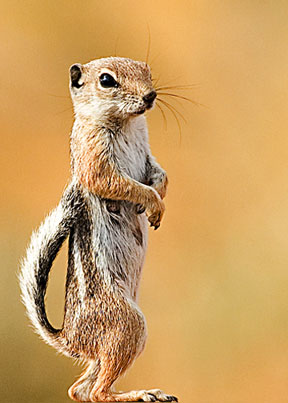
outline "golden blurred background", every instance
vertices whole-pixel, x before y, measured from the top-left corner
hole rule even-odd
[[[157,107],[148,116],[152,151],[169,175],[170,183],[164,220],[159,232],[150,231],[149,247],[141,288],[140,305],[148,320],[149,336],[144,353],[117,386],[122,390],[159,387],[178,396],[181,402],[214,403],[283,403],[288,401],[288,73],[288,2],[281,0],[164,0],[135,2],[131,0],[50,0],[2,1],[0,17],[1,187],[1,317],[0,328],[1,344],[0,377],[1,403],[68,402],[67,389],[81,370],[70,360],[58,355],[32,332],[20,301],[17,275],[20,259],[24,254],[31,232],[58,202],[62,191],[69,178],[69,135],[73,119],[68,87],[68,69],[71,64],[117,54],[139,60],[146,59],[150,31],[151,38],[150,61],[154,77],[163,85],[196,85],[192,90],[177,92],[198,102],[201,106],[166,98],[185,118],[181,123],[181,136],[172,113],[166,109],[167,128]],[[66,255],[65,248],[54,265],[48,292],[48,314],[54,326],[62,324]]]

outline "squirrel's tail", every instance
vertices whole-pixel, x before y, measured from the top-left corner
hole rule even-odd
[[[26,255],[21,264],[20,280],[20,284],[22,295],[22,300],[26,308],[29,317],[36,331],[46,342],[64,353],[59,338],[60,329],[55,329],[49,322],[46,313],[44,300],[46,292],[49,273],[54,260],[63,243],[69,234],[71,227],[71,222],[73,214],[67,206],[67,196],[71,201],[71,193],[67,189],[60,203],[46,218],[37,231],[32,234],[31,240]]]

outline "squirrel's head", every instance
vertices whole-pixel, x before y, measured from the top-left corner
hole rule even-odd
[[[147,110],[152,108],[157,94],[153,87],[152,82],[150,68],[146,63],[132,60],[127,58],[112,57],[95,60],[84,65],[78,64],[72,65],[70,69],[70,90],[76,116],[82,116],[88,118],[96,119],[103,124],[108,121],[110,122],[115,119],[125,120],[131,117],[143,114]]]

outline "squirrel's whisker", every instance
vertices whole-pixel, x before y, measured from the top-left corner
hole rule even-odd
[[[177,98],[182,99],[191,103],[197,106],[200,106],[201,104],[187,97],[177,94],[162,92],[158,92],[159,95],[162,95],[169,96]]]
[[[168,108],[173,115],[176,121],[178,127],[180,138],[180,142],[181,144],[182,136],[182,131],[180,122],[178,117],[176,113],[176,110],[182,118],[184,118],[179,112],[168,103],[165,101],[159,98],[158,97],[158,101],[162,103],[162,104]]]
[[[49,96],[51,96],[59,98],[65,98],[70,100],[70,97],[68,96],[64,96],[48,93],[46,94]]]
[[[160,105],[156,103],[156,106],[159,108],[163,118],[164,122],[164,128],[166,132],[167,129],[167,120],[164,112]]]
[[[191,84],[192,85],[181,85],[177,86],[179,85],[171,86],[162,86],[155,88],[156,91],[161,90],[171,89],[182,90],[190,90],[196,88],[197,88],[198,85],[196,83],[195,85]]]
[[[179,109],[174,108],[176,107],[172,105],[160,98],[157,99],[164,104],[166,106],[171,108],[174,112],[175,113],[179,115],[183,120],[186,124],[187,122],[185,118],[182,113],[177,110]]]
[[[59,112],[58,112],[55,114],[56,116],[69,111],[73,111],[73,107],[71,105],[70,107]]]
[[[156,81],[155,82],[154,85],[156,86],[160,79],[160,75],[159,77],[155,79],[153,77],[152,82]],[[154,89],[157,91],[157,88]]]
[[[151,35],[150,28],[147,22],[148,36],[148,41],[147,50],[146,57],[145,61],[147,65],[148,64],[149,56],[150,56],[151,40]]]

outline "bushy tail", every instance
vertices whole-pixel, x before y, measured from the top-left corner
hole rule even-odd
[[[63,243],[69,234],[72,225],[73,217],[73,211],[70,209],[73,192],[71,189],[67,189],[60,203],[46,218],[37,231],[32,234],[31,240],[26,255],[21,264],[20,281],[23,302],[26,307],[27,313],[37,333],[49,344],[57,348],[62,350],[58,337],[60,329],[55,329],[49,322],[47,318],[44,299],[46,292],[49,273],[54,260]]]

